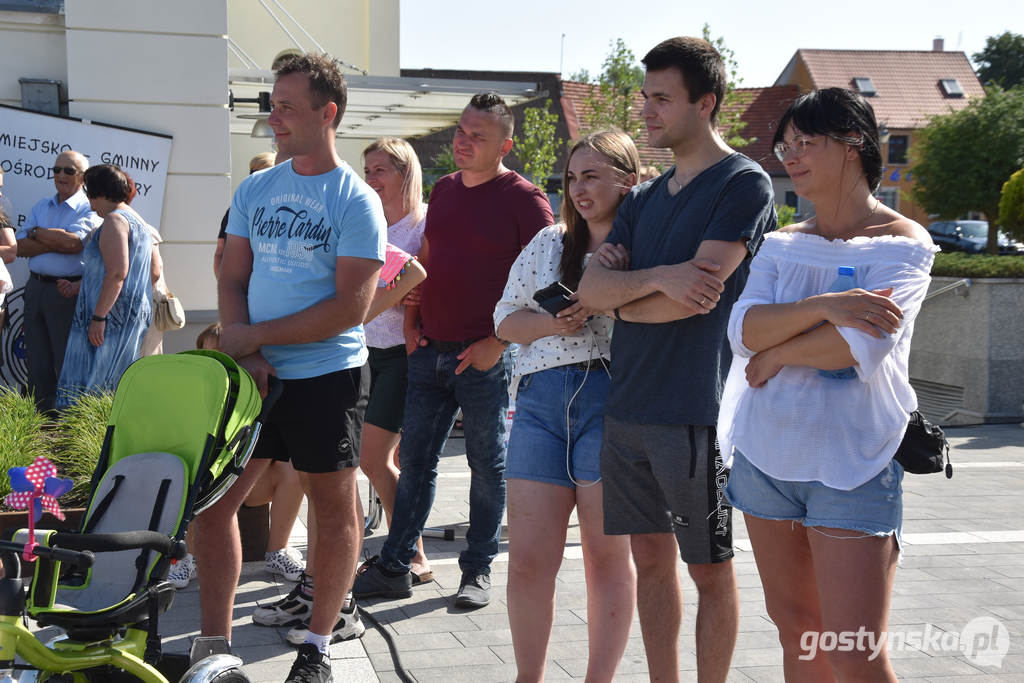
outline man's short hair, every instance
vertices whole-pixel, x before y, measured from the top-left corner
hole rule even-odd
[[[310,54],[290,55],[283,59],[275,72],[278,78],[293,73],[305,74],[309,80],[309,87],[312,97],[313,109],[320,109],[328,102],[333,102],[339,107],[331,127],[337,128],[341,121],[347,105],[347,84],[335,61],[326,55]]]
[[[475,94],[470,101],[469,106],[479,110],[488,112],[497,117],[507,138],[511,138],[514,130],[514,118],[510,109],[504,100],[496,92],[490,91]]]
[[[712,125],[716,124],[718,115],[724,96],[726,84],[726,75],[724,61],[716,49],[708,42],[700,38],[690,37],[675,37],[663,41],[648,52],[641,61],[648,71],[659,71],[669,68],[676,68],[681,74],[683,82],[689,93],[690,102],[694,103],[701,97],[710,93],[717,98],[709,120]]]

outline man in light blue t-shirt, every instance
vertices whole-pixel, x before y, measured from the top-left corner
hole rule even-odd
[[[203,590],[202,635],[230,636],[233,597],[242,558],[234,514],[272,459],[289,460],[298,472],[318,522],[312,544],[316,550],[308,571],[317,579],[311,607],[291,595],[295,618],[289,640],[299,644],[299,655],[287,680],[330,681],[330,662],[327,652],[330,642],[358,637],[364,632],[354,602],[345,599],[353,579],[362,532],[356,504],[356,477],[361,419],[355,406],[361,391],[361,369],[367,357],[362,325],[377,283],[386,243],[386,225],[379,197],[338,157],[333,141],[347,101],[344,80],[334,63],[325,56],[301,55],[281,64],[271,98],[272,110],[269,120],[281,152],[292,160],[248,177],[239,187],[232,203],[218,287],[223,349],[251,373],[264,393],[271,374],[281,380],[283,391],[267,419],[253,456],[241,477],[220,502],[200,515],[196,551]]]

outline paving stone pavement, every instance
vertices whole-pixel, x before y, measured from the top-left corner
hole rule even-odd
[[[1024,681],[1024,504],[1024,429],[1019,425],[988,425],[947,430],[953,449],[954,477],[907,475],[904,480],[904,559],[897,573],[890,622],[893,664],[900,679],[917,683]],[[514,681],[515,669],[504,591],[507,575],[507,539],[503,534],[502,553],[493,565],[492,604],[480,610],[461,610],[452,603],[460,578],[457,562],[467,524],[469,478],[462,439],[452,438],[440,463],[437,498],[428,524],[455,529],[457,541],[425,540],[437,581],[415,589],[412,598],[394,601],[368,601],[364,604],[392,639],[410,680],[456,682]],[[741,599],[740,633],[729,681],[782,681],[781,652],[773,625],[766,615],[761,587],[741,515],[735,521],[736,569]],[[253,682],[284,681],[295,655],[284,639],[285,629],[258,627],[249,618],[256,603],[284,595],[291,587],[265,573],[261,563],[246,564],[236,600],[233,646]],[[549,651],[548,678],[552,680],[583,679],[586,668],[587,636],[586,597],[578,529],[573,518],[557,585],[557,610]],[[369,622],[363,639],[331,646],[334,681],[401,681],[385,638]],[[199,592],[195,584],[178,593],[176,602],[161,622],[167,651],[185,651],[197,633]],[[694,588],[683,569],[685,608],[680,644],[682,680],[696,680],[694,645]],[[615,681],[647,681],[647,666],[636,619]],[[1009,636],[1008,652],[1002,656],[984,646],[994,629],[997,635]],[[983,626],[965,652],[956,647],[966,626]],[[383,528],[366,539],[366,553],[375,554],[384,540]],[[297,525],[293,543],[305,550],[304,527]]]

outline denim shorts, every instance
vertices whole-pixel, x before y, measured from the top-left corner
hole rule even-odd
[[[875,536],[895,535],[901,548],[903,467],[891,460],[884,469],[870,480],[851,490],[839,490],[815,481],[787,481],[777,479],[760,471],[736,449],[726,494],[734,508],[763,519],[800,521],[805,527],[826,527],[856,531]]]
[[[610,379],[604,369],[582,370],[575,366],[560,366],[524,375],[520,381],[506,459],[505,479],[524,479],[575,488],[575,482],[593,482],[600,480],[600,460],[603,415]]]

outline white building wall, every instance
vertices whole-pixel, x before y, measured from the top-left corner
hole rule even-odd
[[[273,0],[265,3],[298,43],[298,47],[258,0],[228,0],[228,33],[236,45],[262,69],[270,69],[275,58],[283,52],[300,48],[309,52],[318,52],[317,44],[337,59],[373,75],[396,77],[400,75],[399,54],[399,0],[282,0],[281,4],[296,22],[290,20]],[[272,138],[256,139],[243,132],[232,132],[231,137],[231,157],[232,189],[248,175],[248,161],[257,154],[272,150]],[[348,140],[338,138],[337,148],[342,159],[358,170],[362,169],[361,151],[367,145],[365,140]],[[242,69],[251,66],[233,54],[229,54],[229,66]],[[256,97],[255,90],[235,88],[235,96]],[[295,25],[297,21],[312,37],[312,41]],[[272,90],[272,84],[268,82],[264,90]],[[351,69],[345,68],[344,73],[356,73]]]
[[[2,55],[3,75],[0,79],[0,103],[21,107],[20,78],[36,78],[62,81],[66,88],[68,80],[64,25],[64,17],[60,15],[9,11],[0,11],[0,51]]]
[[[230,197],[230,156],[227,101],[227,8],[225,0],[66,0],[66,64],[72,115],[174,136],[162,217],[144,217],[158,224],[165,241],[161,247],[168,284],[189,309],[216,309],[216,290],[212,267],[212,247],[223,211]]]

